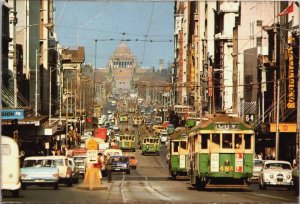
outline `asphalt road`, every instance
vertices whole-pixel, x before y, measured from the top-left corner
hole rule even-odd
[[[127,175],[123,173],[113,173],[112,177],[113,181],[111,184],[108,184],[105,176],[102,182],[104,186],[108,186],[108,190],[97,190],[91,191],[76,188],[84,181],[81,179],[79,184],[73,185],[73,187],[67,187],[61,184],[58,190],[54,190],[50,187],[29,186],[27,190],[21,190],[19,198],[12,198],[10,192],[4,192],[2,200],[5,203],[22,203],[26,202],[43,203],[97,203],[298,203],[298,198],[295,196],[293,191],[290,191],[285,188],[270,188],[260,191],[257,184],[252,184],[249,190],[245,191],[235,190],[217,190],[201,191],[192,187],[187,180],[177,180],[173,181],[168,178],[168,169],[165,160],[166,150],[163,145],[160,156],[143,156],[138,148],[135,154],[138,160],[138,166],[136,170],[131,170],[131,174]]]

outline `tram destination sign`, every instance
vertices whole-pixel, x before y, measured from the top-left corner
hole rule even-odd
[[[240,125],[238,124],[231,124],[221,123],[219,124],[215,124],[215,129],[218,130],[235,130],[240,129]]]

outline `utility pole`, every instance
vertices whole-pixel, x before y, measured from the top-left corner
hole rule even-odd
[[[94,71],[93,86],[93,98],[92,96],[93,100],[93,104],[92,102],[93,106],[93,118],[95,115],[95,80],[96,66],[97,51],[97,41],[99,40],[95,39],[95,66]]]
[[[67,97],[67,101],[66,114],[66,144],[68,144],[68,139],[69,135],[68,131],[69,133],[68,128],[68,107],[69,109],[68,105],[69,107],[68,100],[69,96],[68,83],[68,77],[67,80],[67,95],[66,93]]]
[[[280,132],[279,127],[279,106],[280,102],[279,102],[280,86],[280,80],[278,80],[277,83],[277,101],[276,106],[277,104],[276,117],[276,141],[275,139],[276,145],[276,155],[275,159],[278,160],[279,158],[279,130]]]
[[[38,49],[36,49],[36,63],[35,78],[35,116],[39,115],[38,114],[38,109],[37,111],[38,107],[37,102],[38,98],[37,100],[38,90],[38,80],[37,82],[38,78]]]

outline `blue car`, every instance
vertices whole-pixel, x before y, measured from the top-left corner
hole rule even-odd
[[[111,156],[110,158],[112,165],[112,171],[119,172],[126,172],[126,174],[130,174],[130,168],[129,161],[128,157],[124,156]]]
[[[59,173],[59,169],[53,165],[53,163],[49,160],[42,156],[38,156],[36,157],[29,157],[25,158],[23,166],[21,169],[21,186],[24,191],[29,185],[49,186],[53,186],[56,191],[58,189]]]

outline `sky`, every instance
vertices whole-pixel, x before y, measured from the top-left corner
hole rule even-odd
[[[97,68],[107,66],[109,58],[122,39],[131,40],[126,42],[137,59],[138,63],[143,67],[159,67],[159,59],[164,59],[164,68],[168,68],[168,63],[172,63],[174,54],[173,49],[174,19],[174,2],[170,1],[159,2],[157,1],[128,1],[82,0],[55,0],[55,31],[60,45],[64,47],[74,48],[81,46],[85,46],[85,64],[89,64],[96,65]],[[97,46],[97,56],[95,61],[95,50]],[[94,40],[97,39],[97,44]]]

